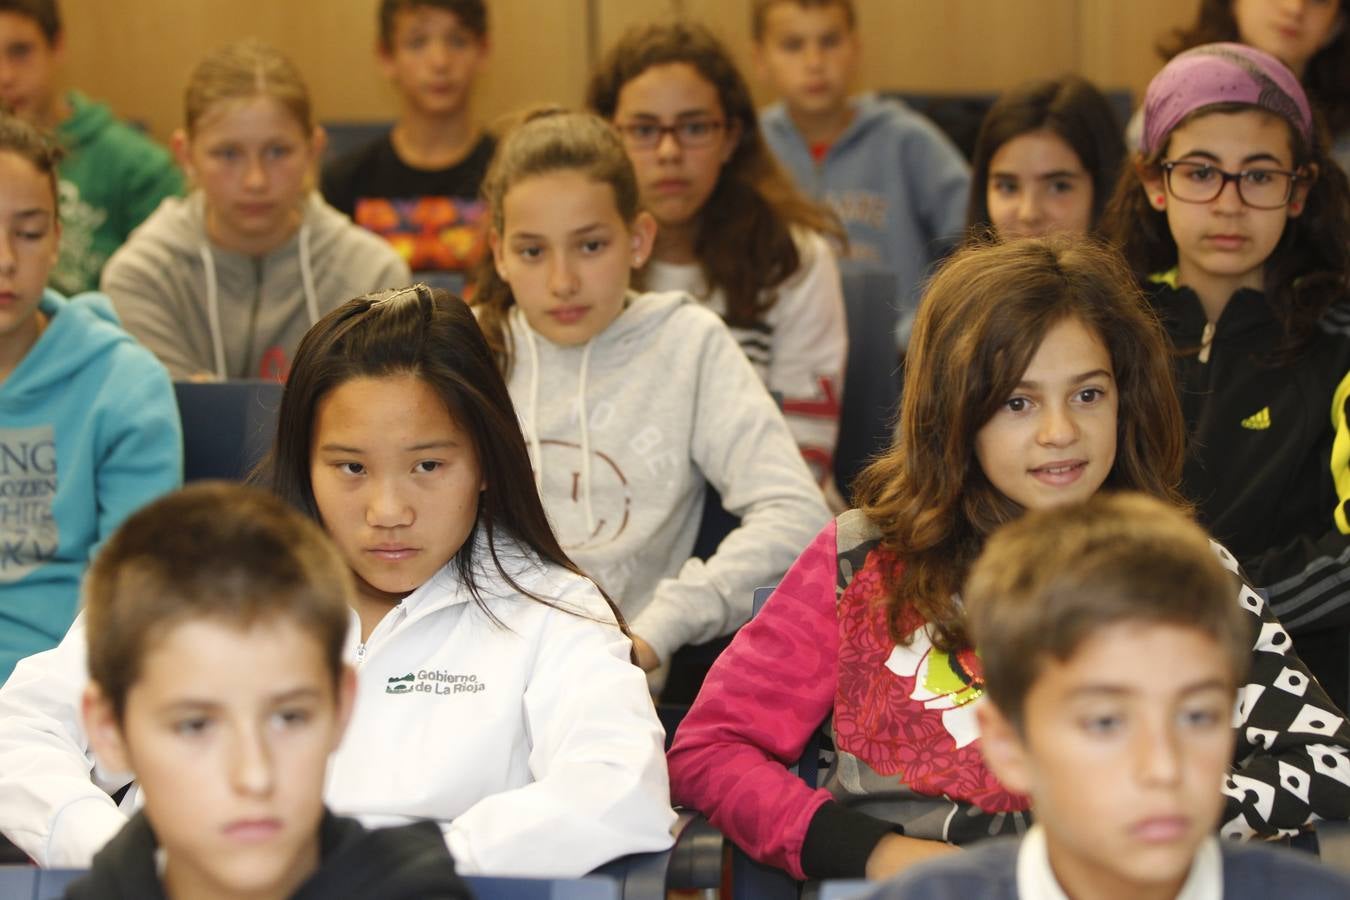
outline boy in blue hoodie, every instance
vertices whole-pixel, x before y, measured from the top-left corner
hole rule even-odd
[[[752,24],[755,66],[761,77],[783,98],[761,114],[761,128],[769,145],[803,190],[828,203],[841,218],[849,238],[849,258],[889,270],[896,275],[900,321],[897,335],[901,348],[905,347],[927,268],[961,235],[970,180],[969,168],[959,151],[930,121],[899,103],[869,94],[849,95],[860,51],[853,0],[754,0]]]
[[[120,328],[107,297],[91,293],[68,299],[45,286],[57,257],[61,231],[57,208],[57,150],[32,126],[17,117],[0,114],[0,684],[6,680],[19,658],[55,646],[75,617],[80,579],[95,548],[131,511],[181,483],[182,441],[173,388],[163,367]]]
[[[54,132],[66,152],[59,168],[62,226],[61,255],[49,277],[51,285],[67,295],[97,288],[104,263],[164,197],[183,193],[183,177],[166,149],[132,127],[116,119],[107,106],[90,100],[78,91],[61,92],[56,86],[64,45],[63,28],[56,0],[0,0],[0,55],[6,62],[0,69],[0,102],[6,111],[22,117],[39,128]]]

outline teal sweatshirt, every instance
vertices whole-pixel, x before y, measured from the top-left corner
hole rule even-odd
[[[184,178],[166,149],[133,127],[117,120],[106,105],[93,102],[76,91],[66,97],[72,114],[58,126],[57,136],[67,155],[60,165],[60,217],[63,231],[59,261],[48,279],[51,286],[68,295],[97,289],[100,273],[108,257],[125,242],[131,231],[153,211],[164,197],[183,194]]]
[[[128,515],[153,498],[177,487],[182,481],[182,437],[172,384],[163,366],[120,327],[107,296],[87,294],[68,300],[49,288],[39,304],[49,323],[25,358],[0,385],[0,683],[7,679],[18,658],[55,646],[76,614],[80,579],[96,548]]]

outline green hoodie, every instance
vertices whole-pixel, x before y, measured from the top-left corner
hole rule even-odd
[[[78,92],[71,92],[67,98],[72,114],[58,126],[57,135],[67,155],[60,165],[60,217],[63,230],[58,261],[49,278],[51,285],[66,295],[97,289],[100,273],[107,259],[166,196],[183,194],[183,178],[167,150],[134,128],[115,119],[107,105],[93,102]]]

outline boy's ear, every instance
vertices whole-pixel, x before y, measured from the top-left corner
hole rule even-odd
[[[1305,177],[1296,182],[1288,206],[1288,213],[1291,218],[1296,218],[1302,214],[1306,206],[1307,197],[1319,174],[1319,170],[1316,164],[1310,164],[1304,167]]]
[[[85,730],[93,753],[101,766],[111,771],[130,772],[131,768],[123,734],[110,702],[94,682],[89,681],[82,696],[81,709]]]
[[[1030,796],[1032,784],[1032,767],[1027,748],[1019,731],[992,703],[987,701],[976,706],[976,716],[980,731],[980,748],[988,767],[1005,787],[1015,792]]]
[[[316,165],[322,162],[327,145],[327,131],[320,125],[316,124],[312,130],[310,138],[310,145],[311,159]]]
[[[631,240],[630,248],[632,256],[630,263],[633,269],[639,269],[643,267],[650,257],[659,225],[651,214],[645,211],[640,211],[634,220],[630,228]]]
[[[357,683],[357,677],[354,668],[347,664],[343,664],[337,686],[337,713],[336,717],[337,727],[334,731],[334,737],[330,752],[336,750],[342,739],[349,723],[354,706]]]
[[[1136,160],[1133,165],[1147,198],[1149,205],[1157,211],[1165,211],[1167,203],[1167,195],[1163,170],[1157,166],[1150,165],[1141,160]]]
[[[190,179],[196,178],[191,161],[190,146],[190,140],[185,129],[179,127],[174,130],[170,139],[170,148],[179,167]]]

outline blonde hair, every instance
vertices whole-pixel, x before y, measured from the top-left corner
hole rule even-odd
[[[192,135],[203,117],[212,109],[225,102],[263,97],[273,98],[293,116],[307,136],[314,128],[309,91],[297,67],[284,53],[258,40],[250,38],[227,45],[210,53],[192,71],[185,94],[185,124],[188,134]]]

